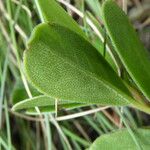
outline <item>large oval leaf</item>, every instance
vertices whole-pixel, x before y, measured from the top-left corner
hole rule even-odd
[[[106,150],[136,150],[138,149],[136,143],[135,145],[134,141],[131,136],[127,130],[128,129],[123,129],[116,132],[109,134],[103,135],[95,140],[91,147],[90,146],[89,150],[101,150],[99,149]],[[135,131],[134,129],[134,134],[136,138],[136,139],[143,150],[149,150],[150,146],[150,140],[149,142],[150,136],[150,129],[136,129]]]
[[[104,24],[113,43],[115,47],[116,52],[117,52],[130,75],[137,85],[141,90],[146,97],[150,100],[150,56],[144,48],[139,39],[136,33],[124,12],[117,6],[115,2],[109,0],[105,2],[103,6],[103,10]]]
[[[122,82],[106,61],[104,59],[90,43],[80,36],[74,32],[62,26],[54,24],[45,24],[45,23],[38,26],[34,31],[31,37],[31,39],[28,45],[28,50],[26,50],[24,57],[25,70],[28,78],[31,82],[36,87],[43,93],[57,99],[66,100],[70,100],[79,102],[94,103],[114,105],[125,105],[129,104],[128,99],[130,99],[128,91]]]

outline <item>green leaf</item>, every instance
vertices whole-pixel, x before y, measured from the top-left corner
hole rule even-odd
[[[39,107],[40,111],[43,112],[51,112],[55,111],[55,99],[52,98],[47,96],[41,95],[40,96],[34,97],[30,99],[22,100],[24,101],[19,102],[13,106],[12,110],[14,111],[21,110],[25,110],[29,112],[30,113],[35,113],[35,107]],[[69,108],[69,109],[81,106],[85,106],[85,104],[77,103],[76,102],[64,101],[58,100],[58,103],[57,104],[58,110],[65,109]]]
[[[137,150],[137,147],[129,133],[127,129],[122,129],[118,131],[113,133],[103,135],[96,139],[92,145],[91,146],[89,150],[101,150],[99,149],[106,150]],[[135,134],[136,138],[143,150],[149,150],[150,146],[150,140],[149,142],[150,136],[150,129],[135,129],[134,132],[134,136]]]
[[[106,48],[104,53],[104,42],[102,42],[102,41],[98,36],[97,39],[93,40],[92,38],[92,42],[93,44],[96,48],[101,54],[101,55],[105,57],[105,59],[115,71],[115,72],[119,71],[117,70],[118,66],[118,61],[116,57],[115,58],[114,60],[108,51],[108,48],[106,51]],[[95,17],[89,12],[87,12],[87,15],[93,23],[97,28],[104,39],[105,39],[105,32],[101,25]],[[107,37],[107,43],[106,43],[109,48],[110,48],[113,55],[114,56],[116,56],[114,53],[113,47],[112,47],[110,39],[109,39],[107,35],[106,39]],[[105,52],[105,56],[104,54]]]
[[[113,43],[116,51],[118,54],[126,69],[132,78],[139,88],[143,93],[148,100],[150,100],[150,56],[141,43],[133,27],[124,12],[119,7],[116,3],[110,0],[109,0],[104,3],[103,8],[103,12],[104,24]]]
[[[94,47],[86,40],[74,32],[65,27],[59,25],[53,24],[48,24],[44,23],[35,28],[28,45],[28,49],[25,53],[24,58],[25,71],[30,82],[41,92],[52,97],[57,99],[74,101],[84,103],[89,103],[94,104],[96,103],[104,105],[126,105],[130,103],[127,101],[131,99],[130,95],[128,91],[120,79],[110,66]]]
[[[44,18],[44,22],[56,23],[64,26],[67,27],[72,30],[76,32],[84,37],[85,37],[85,34],[84,33],[78,25],[66,12],[61,6],[59,6],[55,0],[37,0],[38,5],[39,9],[39,13],[40,11],[41,13],[42,18]]]
[[[27,99],[29,97],[21,80],[18,80],[16,83],[12,92],[12,97],[11,95],[13,104],[15,104],[21,101],[22,100]],[[34,86],[29,85],[29,88],[33,96],[38,96],[42,94],[40,93],[34,88],[32,87]]]

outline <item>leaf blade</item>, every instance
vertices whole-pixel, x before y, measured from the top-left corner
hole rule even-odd
[[[66,27],[67,27],[72,30],[84,37],[86,38],[85,34],[84,33],[78,25],[74,20],[74,19],[71,18],[61,6],[59,6],[55,0],[38,0],[38,4],[41,14],[42,12],[42,17],[44,18],[44,22],[57,23]]]
[[[30,113],[32,112],[33,114],[35,107],[40,107],[38,108],[44,112],[48,110],[50,112],[54,112],[55,110],[55,99],[44,95],[39,95],[41,96],[37,96],[29,99],[26,99],[15,104],[12,109],[14,111],[23,110],[27,110],[28,112],[28,109]],[[64,101],[58,100],[57,106],[59,110],[63,109],[74,108],[81,106],[85,106],[85,104],[77,103],[76,102]]]
[[[150,55],[148,54],[138,38],[136,33],[127,17],[123,11],[117,6],[115,2],[109,0],[104,3],[103,8],[103,13],[104,23],[110,37],[114,45],[115,49],[124,65],[127,70],[134,81],[145,96],[149,101],[150,99],[150,90],[149,92],[150,84],[150,71],[149,73],[150,67]]]
[[[93,144],[91,145],[90,150],[97,150],[101,149],[114,150],[126,150],[128,149],[137,150],[137,148],[132,138],[128,132],[127,129],[121,129],[123,130],[119,130],[113,133],[108,134],[104,135],[103,135],[95,140]],[[134,133],[139,143],[144,150],[148,150],[150,145],[150,143],[148,139],[150,138],[150,130],[148,129],[136,129],[135,128]]]
[[[54,24],[40,24],[35,30],[28,45],[28,49],[25,53],[24,61],[26,73],[30,81],[43,93],[50,96],[54,97],[58,99],[62,99],[71,100],[79,102],[98,103],[105,105],[107,104],[114,105],[126,105],[130,103],[127,100],[130,95],[128,91],[116,74],[104,59],[90,43],[83,38],[78,35],[70,30],[62,26]],[[120,96],[118,93],[122,91],[116,91],[121,89],[123,91]],[[122,94],[125,92],[127,94]]]

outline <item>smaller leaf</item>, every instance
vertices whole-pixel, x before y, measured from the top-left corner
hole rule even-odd
[[[41,17],[42,15],[44,19],[44,22],[57,23],[64,26],[69,28],[70,29],[83,36],[84,37],[86,37],[84,33],[78,25],[67,13],[61,6],[59,6],[55,0],[36,0],[39,2],[37,2],[41,13]]]
[[[111,0],[107,0],[103,5],[103,12],[104,24],[113,43],[116,51],[124,65],[126,69],[138,87],[148,100],[150,100],[150,56],[148,52],[145,49],[138,37],[132,25],[127,16],[116,3]]]
[[[24,100],[14,105],[12,109],[13,111],[22,110],[26,110],[30,112],[35,112],[35,107],[39,107],[41,111],[46,112],[53,112],[55,109],[55,99],[52,98],[47,96],[41,95],[42,96],[32,97],[34,98]],[[58,110],[71,108],[75,108],[81,106],[85,106],[85,104],[83,103],[79,103],[67,101],[64,101],[58,100],[57,106],[58,108]]]
[[[103,135],[96,139],[92,145],[91,146],[89,150],[101,150],[99,149],[106,150],[137,150],[137,147],[129,133],[127,129],[122,129],[113,133]],[[143,150],[149,150],[150,146],[150,140],[149,142],[150,136],[150,129],[135,129],[134,131],[134,135],[135,135],[137,140],[139,144]]]

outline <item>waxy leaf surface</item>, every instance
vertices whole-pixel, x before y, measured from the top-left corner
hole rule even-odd
[[[96,103],[104,105],[125,105],[129,104],[128,100],[132,99],[128,91],[118,76],[104,59],[90,43],[86,40],[74,32],[65,27],[59,25],[53,24],[48,24],[44,23],[35,28],[28,45],[28,48],[25,53],[24,58],[25,71],[29,80],[40,92],[57,99],[74,101],[84,103],[89,103],[93,104]]]
[[[103,8],[103,12],[104,24],[112,41],[114,45],[115,49],[128,72],[132,78],[139,88],[141,90],[148,100],[150,100],[150,56],[141,43],[132,25],[128,19],[126,15],[116,3],[110,0],[109,0],[104,3]]]
[[[99,149],[106,150],[136,150],[138,149],[137,146],[129,133],[127,129],[122,129],[113,133],[103,135],[96,139],[89,149],[90,150],[101,150]],[[141,149],[145,150],[149,150],[150,146],[150,140],[149,142],[150,136],[150,130],[148,129],[136,129],[133,131],[137,141],[141,147]]]

